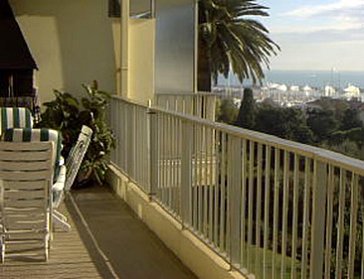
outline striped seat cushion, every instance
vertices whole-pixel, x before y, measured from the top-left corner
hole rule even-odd
[[[57,131],[52,129],[44,128],[36,129],[38,128],[13,128],[5,130],[3,137],[3,141],[14,142],[29,142],[50,141],[54,141],[54,153],[56,154],[54,163],[55,169],[54,177],[54,181],[56,181],[59,175],[60,167],[63,163],[61,155],[62,145],[62,139],[61,134]]]
[[[1,134],[6,130],[10,128],[32,128],[33,126],[33,119],[30,111],[26,108],[16,107],[18,108],[4,107],[0,107],[0,123],[1,127],[0,128],[0,132]]]

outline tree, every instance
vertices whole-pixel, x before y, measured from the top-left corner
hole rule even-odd
[[[252,89],[248,88],[247,87],[244,91],[243,100],[242,98],[241,105],[239,111],[239,112],[235,125],[244,128],[248,129],[252,129],[254,128],[255,120],[255,103]]]
[[[270,15],[266,11],[267,7],[257,4],[255,0],[199,0],[198,5],[199,10],[198,15],[199,24],[198,55],[198,91],[211,91],[211,75],[216,83],[218,75],[222,74],[227,77],[231,69],[237,76],[241,84],[244,79],[251,78],[254,83],[259,82],[264,78],[263,65],[269,67],[269,59],[271,55],[276,55],[279,46],[268,37],[269,31],[258,21],[251,18],[256,16],[265,17]]]
[[[307,124],[314,134],[316,143],[321,143],[326,140],[330,139],[330,136],[335,132],[337,127],[338,127],[338,123],[336,119],[335,120],[334,112],[330,110],[323,110],[318,109],[308,112]]]
[[[313,134],[307,125],[305,117],[302,111],[298,109],[292,108],[284,108],[274,107],[267,105],[263,105],[265,106],[260,107],[256,114],[255,130],[265,133],[273,135],[286,139],[308,144],[312,143],[313,139]]]
[[[225,123],[230,124],[232,125],[235,121],[238,113],[238,110],[234,103],[232,99],[223,99],[222,101],[217,104],[216,118],[218,122],[221,122]]]
[[[341,120],[341,125],[340,129],[344,131],[347,130],[349,130],[355,128],[359,128],[363,126],[363,125],[360,119],[359,118],[358,110],[352,109],[348,109],[346,110],[345,110],[342,121]]]

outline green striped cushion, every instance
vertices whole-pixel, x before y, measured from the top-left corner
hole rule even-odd
[[[39,129],[33,128],[12,128],[6,130],[3,136],[3,141],[14,142],[29,142],[50,141],[54,141],[54,151],[56,155],[54,165],[55,166],[54,181],[56,181],[58,177],[60,169],[61,161],[62,139],[61,134],[57,131],[52,129],[44,128]]]
[[[26,108],[21,108],[19,107],[15,108],[5,107],[1,107],[0,110],[0,125],[1,125],[0,129],[0,133],[3,133],[6,129],[13,128],[32,128],[33,126],[33,119],[30,111]]]

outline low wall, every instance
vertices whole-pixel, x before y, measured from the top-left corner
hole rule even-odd
[[[143,222],[164,242],[166,246],[174,252],[181,261],[197,275],[201,279],[230,279],[246,278],[238,272],[230,270],[230,265],[215,253],[189,231],[182,228],[181,224],[175,220],[159,206],[156,202],[150,201],[149,197],[142,191],[122,173],[114,167],[110,165],[110,170],[108,174],[108,181],[117,195],[121,197],[136,213]]]

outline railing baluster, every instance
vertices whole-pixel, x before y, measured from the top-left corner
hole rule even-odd
[[[182,181],[181,184],[181,198],[180,202],[181,206],[181,215],[182,223],[185,228],[193,225],[192,218],[192,207],[193,209],[192,200],[192,172],[193,142],[193,127],[191,123],[183,121],[182,124],[182,138],[184,139],[182,142],[182,151],[181,168],[182,171],[181,176]]]
[[[203,177],[202,173],[203,173],[202,161],[203,157],[202,152],[202,143],[203,139],[202,134],[202,126],[197,127],[198,140],[196,144],[197,145],[198,161],[198,232],[202,234],[203,234],[203,204]]]
[[[175,118],[171,118],[171,133],[172,137],[170,138],[171,142],[171,190],[170,188],[171,194],[171,206],[172,210],[176,217],[177,219],[178,217],[177,212],[177,205],[175,201],[176,191],[177,187],[176,174],[176,168],[175,161],[177,157],[176,154],[176,147],[177,139],[176,135],[177,123]]]
[[[168,169],[169,179],[167,191],[168,197],[168,207],[171,213],[175,215],[175,210],[173,202],[173,189],[174,185],[173,184],[174,178],[173,165],[174,139],[174,133],[173,120],[170,115],[168,117],[168,146]],[[173,102],[173,107],[175,104],[175,102]]]
[[[161,188],[163,181],[163,157],[162,153],[163,151],[163,147],[162,143],[163,141],[163,137],[162,128],[163,130],[162,121],[162,114],[160,113],[157,114],[158,136],[158,175],[157,194],[157,199],[161,200]]]
[[[299,179],[299,157],[296,153],[294,156],[294,164],[293,185],[293,207],[292,228],[292,240],[291,271],[291,279],[293,279],[297,278],[296,266],[297,250],[297,246],[298,224],[298,210],[299,186],[300,188]]]
[[[316,160],[314,163],[314,177],[313,192],[312,223],[311,237],[310,270],[310,278],[312,279],[323,278],[324,247],[325,227],[325,217],[327,178],[327,165],[323,163]]]
[[[214,232],[213,241],[216,247],[218,247],[219,239],[218,239],[219,217],[219,193],[220,187],[219,187],[220,161],[220,157],[219,146],[221,146],[221,143],[219,139],[221,135],[219,131],[215,131],[214,136],[214,143],[216,144],[213,144],[214,152],[212,159],[213,159],[214,173],[215,176],[214,181]]]
[[[281,258],[282,256],[281,265],[281,279],[285,278],[286,269],[286,265],[287,241],[287,231],[288,207],[289,185],[289,162],[290,164],[289,155],[290,155],[288,151],[285,151],[284,154],[283,176],[283,195],[282,216],[283,221],[282,224],[282,247]]]
[[[305,158],[305,166],[304,191],[303,216],[303,220],[302,243],[302,258],[301,273],[301,277],[302,279],[306,279],[307,278],[308,258],[308,253],[309,239],[308,241],[310,227],[309,229],[310,204],[311,190],[311,159],[307,158]]]
[[[192,135],[193,141],[193,150],[192,161],[193,159],[192,166],[192,172],[193,176],[192,179],[192,183],[193,189],[192,187],[193,201],[193,227],[196,232],[198,229],[198,210],[197,206],[198,202],[198,184],[197,177],[198,179],[197,166],[197,162],[198,158],[197,153],[197,148],[196,146],[198,141],[197,134],[198,136],[196,125],[193,125],[193,137]]]
[[[136,112],[137,109],[134,105],[132,108],[131,106],[132,112],[132,120],[131,124],[132,130],[133,131],[130,143],[130,145],[132,152],[132,162],[131,166],[132,170],[132,177],[137,178],[137,154],[136,142],[137,134],[137,127],[136,123],[137,121],[136,117],[137,113]]]
[[[159,127],[160,131],[160,175],[161,177],[159,185],[159,192],[160,192],[159,196],[159,200],[160,202],[164,202],[164,195],[165,175],[165,134],[164,115],[162,112],[160,115],[160,123]]]
[[[142,183],[140,174],[139,169],[142,167],[140,158],[141,156],[142,141],[141,126],[139,110],[139,107],[135,107],[135,139],[134,146],[138,146],[138,148],[135,148],[135,162],[134,166],[135,176],[135,180],[143,186],[141,183]]]
[[[327,209],[326,230],[326,235],[325,256],[325,278],[328,279],[331,277],[331,261],[332,239],[332,231],[333,205],[334,183],[335,176],[334,171],[334,167],[330,165],[329,168],[327,191]]]
[[[158,176],[159,154],[158,123],[158,116],[156,112],[149,110],[148,113],[148,124],[149,140],[148,145],[149,163],[150,180],[149,187],[149,195],[151,199],[157,192],[158,186]]]
[[[353,173],[352,172],[351,185],[350,184],[351,197],[350,220],[350,222],[349,252],[348,267],[348,278],[354,278],[354,267],[355,261],[356,243],[355,243],[357,235],[356,236],[357,230],[357,219],[358,197],[358,176]]]
[[[164,136],[164,147],[163,145],[164,153],[164,173],[165,179],[164,177],[163,192],[163,204],[164,206],[168,206],[169,202],[168,197],[169,177],[170,174],[169,169],[169,141],[170,135],[168,134],[169,130],[168,121],[168,114],[164,114],[163,117],[164,121],[163,125],[164,129],[163,128],[164,133],[163,138]],[[169,99],[168,104],[170,107],[169,103]]]
[[[336,279],[341,279],[342,277],[342,262],[343,250],[344,228],[344,216],[345,204],[346,172],[341,167],[340,169],[340,173],[339,198],[339,213],[337,231],[337,237],[336,258]]]
[[[268,278],[268,263],[267,254],[269,247],[269,237],[271,229],[269,228],[270,212],[270,196],[271,187],[270,183],[271,181],[270,177],[271,167],[271,146],[267,145],[266,144],[265,151],[265,177],[264,204],[264,240],[263,263],[263,279]]]
[[[178,133],[178,119],[173,118],[174,138],[174,148],[173,161],[173,165],[174,183],[173,181],[174,186],[172,191],[173,205],[175,209],[176,218],[178,218],[179,215],[180,217],[180,209],[178,205],[177,199],[181,196],[177,193],[180,193],[180,185],[178,181],[178,163],[180,159],[178,152],[178,137],[182,135]]]
[[[207,128],[203,126],[202,131],[202,139],[203,137],[201,150],[202,152],[202,170],[203,190],[203,233],[205,238],[208,239],[208,190],[209,186],[207,182],[208,182],[207,175],[208,166],[207,165],[207,145],[206,141],[207,135],[206,136]]]
[[[230,159],[228,165],[229,172],[228,181],[229,196],[228,196],[230,212],[230,261],[232,266],[239,268],[240,266],[241,253],[240,244],[241,239],[240,236],[240,224],[242,216],[241,215],[241,199],[238,197],[241,197],[241,174],[242,170],[241,157],[242,148],[240,139],[235,137],[229,137],[229,148],[228,153]]]
[[[255,235],[256,241],[256,245],[258,249],[258,251],[261,246],[261,219],[262,199],[262,149],[262,145],[258,144],[257,165],[257,181],[256,202],[256,237]],[[258,261],[258,257],[257,259],[258,252],[257,250],[256,255],[256,264]]]
[[[253,265],[252,264],[252,252],[254,251],[253,246],[253,192],[253,188],[255,184],[254,182],[254,178],[255,156],[255,145],[253,141],[249,141],[249,157],[248,162],[249,166],[248,187],[248,201],[247,199],[248,207],[248,236],[247,253],[248,251],[247,260],[247,266],[249,270]]]
[[[177,136],[178,146],[178,164],[177,179],[179,187],[178,192],[179,190],[179,196],[176,197],[178,205],[179,210],[179,214],[181,214],[181,197],[180,199],[181,193],[181,189],[182,181],[181,177],[182,169],[181,171],[182,165],[181,163],[183,151],[182,145],[183,141],[182,132],[182,120],[178,120],[178,132]],[[192,140],[193,130],[190,135],[190,137],[191,143],[190,141],[191,156],[190,163],[192,169],[192,160],[193,138]],[[190,188],[191,193],[189,202],[191,206],[191,219],[192,217],[192,201],[193,203],[192,194],[192,189],[191,190]],[[192,178],[193,174],[191,170],[190,177],[191,175],[190,181],[191,179],[191,188],[192,188]],[[192,224],[192,220],[190,220],[190,227]]]
[[[220,188],[221,194],[220,217],[220,250],[225,252],[226,248],[226,244],[225,240],[226,234],[226,220],[225,216],[226,212],[225,207],[226,209],[226,154],[226,135],[225,133],[221,133],[221,139],[222,137],[221,146],[221,164],[220,168],[221,178]]]
[[[161,144],[160,142],[161,150],[161,172],[160,191],[160,197],[159,201],[163,204],[165,204],[165,194],[166,176],[166,144],[165,131],[166,127],[165,122],[165,114],[163,113],[162,112],[160,120],[161,122],[160,126],[161,132]]]
[[[247,140],[243,138],[242,155],[242,180],[241,184],[242,190],[241,198],[242,202],[241,206],[242,206],[241,232],[241,252],[242,250],[241,261],[242,263],[246,268],[248,264],[248,250],[246,238],[246,229],[247,231],[246,224],[246,218],[247,198],[246,193],[247,195],[247,175],[246,171],[248,166],[248,154]]]
[[[279,179],[280,163],[280,151],[277,147],[274,150],[274,186],[273,217],[273,245],[272,266],[272,278],[274,279],[276,274],[275,268],[276,264],[277,249],[278,243],[278,221],[279,201],[279,197],[280,183]]]
[[[131,120],[131,113],[129,104],[126,104],[125,107],[124,116],[126,120],[124,126],[124,131],[125,135],[124,140],[124,164],[124,169],[128,172],[126,173],[131,174],[129,171],[130,166],[129,165],[129,158],[131,157],[130,152],[132,151],[128,149],[129,145],[131,131],[129,129],[129,123]]]
[[[166,188],[167,206],[172,209],[172,183],[173,179],[172,164],[172,158],[173,146],[172,141],[173,135],[173,131],[171,123],[171,118],[169,114],[166,118],[167,124],[167,130],[166,128],[167,136],[166,134],[167,142],[167,181]],[[174,102],[171,102],[171,105],[174,105]]]
[[[257,160],[256,158],[257,164],[256,168],[257,178],[256,177],[257,185],[256,189],[255,216],[255,247],[254,251],[255,255],[254,260],[255,265],[254,266],[254,271],[257,276],[261,274],[261,272],[262,268],[260,259],[261,239],[261,220],[262,204],[263,206],[262,199],[262,145],[258,143],[257,146]]]
[[[213,224],[214,217],[213,219],[214,206],[213,202],[214,192],[215,187],[213,185],[213,164],[212,160],[213,156],[213,139],[212,141],[213,135],[213,130],[209,128],[207,130],[208,141],[207,139],[207,148],[208,152],[207,157],[208,168],[207,169],[209,173],[208,174],[208,178],[209,192],[208,190],[209,198],[209,237],[210,243],[213,243],[214,223]]]

